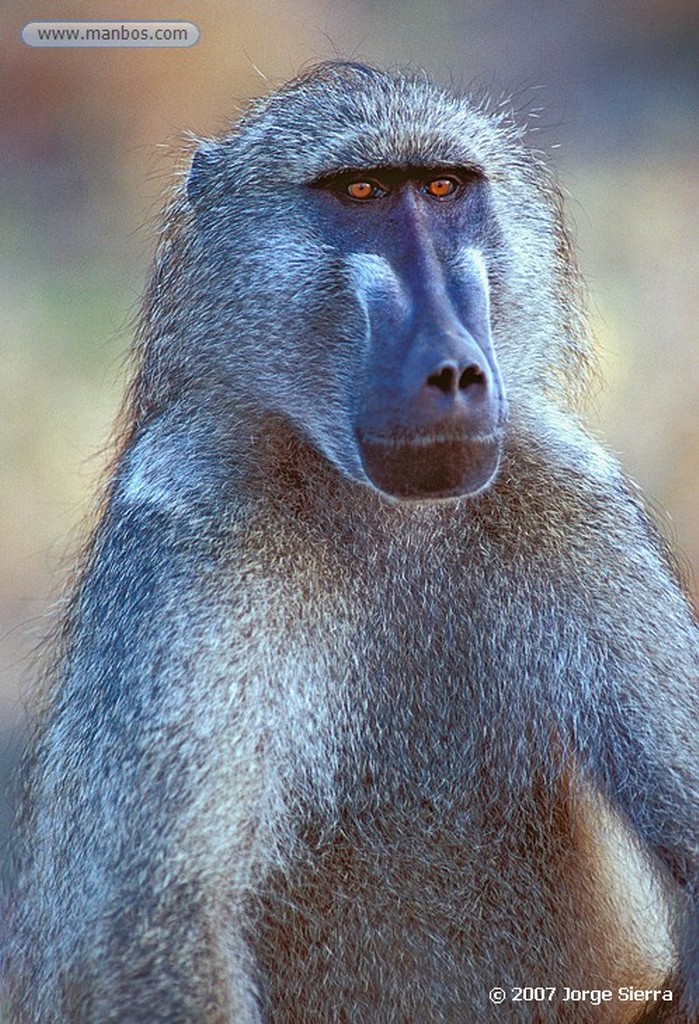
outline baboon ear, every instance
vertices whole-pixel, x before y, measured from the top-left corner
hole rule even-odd
[[[195,152],[185,183],[186,191],[189,202],[194,205],[210,190],[215,176],[222,166],[223,148],[220,143],[212,142],[206,142]]]

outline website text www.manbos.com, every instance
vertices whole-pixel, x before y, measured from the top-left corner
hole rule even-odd
[[[33,22],[24,27],[21,34],[25,44],[35,47],[188,47],[197,42],[200,36],[199,28],[189,22],[162,21],[156,22]]]

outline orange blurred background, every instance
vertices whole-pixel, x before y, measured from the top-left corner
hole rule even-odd
[[[0,272],[1,363],[0,368],[0,726],[7,735],[21,714],[21,694],[34,673],[31,651],[47,629],[79,526],[91,501],[111,423],[124,383],[123,357],[153,247],[158,217],[186,133],[209,134],[225,128],[248,96],[262,93],[317,59],[339,56],[424,67],[441,83],[506,95],[532,126],[531,143],[543,152],[569,193],[568,205],[590,289],[591,305],[608,386],[591,411],[592,423],[662,510],[662,523],[690,564],[699,565],[699,438],[696,258],[699,218],[697,163],[699,18],[694,0],[517,0],[429,0],[251,0],[43,2],[6,5],[0,16],[0,225],[5,255]],[[34,49],[19,40],[23,24],[46,19],[187,19],[201,28],[201,40],[190,49]]]

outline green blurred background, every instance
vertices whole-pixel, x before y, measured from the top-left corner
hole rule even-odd
[[[22,694],[34,675],[32,651],[46,631],[102,465],[104,447],[125,378],[124,355],[155,239],[157,220],[186,133],[211,134],[225,127],[247,97],[265,91],[312,61],[335,55],[424,67],[441,83],[506,96],[531,126],[531,143],[543,152],[568,192],[568,208],[586,274],[607,385],[591,412],[591,422],[662,510],[662,524],[689,563],[699,564],[699,440],[696,261],[699,226],[697,163],[699,17],[694,0],[366,0],[139,1],[23,2],[2,9],[0,29],[0,313],[2,356],[0,363],[0,729],[10,737],[22,713]],[[68,19],[188,19],[201,28],[201,41],[190,49],[31,49],[20,43],[19,31],[29,20]]]

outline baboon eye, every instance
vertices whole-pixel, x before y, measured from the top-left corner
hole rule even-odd
[[[346,194],[355,200],[369,200],[378,198],[386,194],[382,188],[374,182],[368,181],[355,181],[346,185]]]
[[[446,177],[441,177],[430,181],[424,185],[422,191],[431,196],[440,199],[445,198],[451,195],[456,191],[458,184],[454,179]]]

